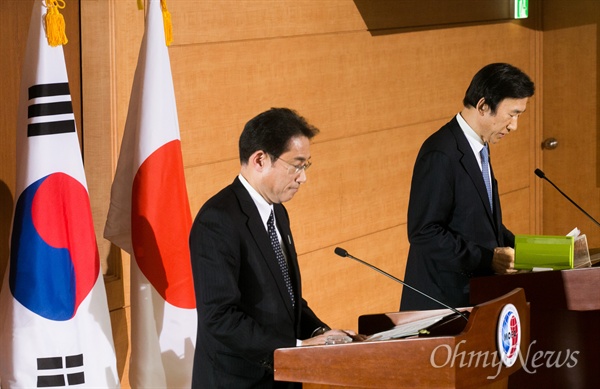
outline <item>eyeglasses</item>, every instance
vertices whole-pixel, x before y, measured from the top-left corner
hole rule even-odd
[[[294,165],[284,160],[274,156],[274,160],[280,160],[286,164],[288,165],[287,170],[288,174],[292,175],[293,174],[298,174],[303,171],[305,171],[312,165],[312,161],[308,160],[303,164],[299,166]]]

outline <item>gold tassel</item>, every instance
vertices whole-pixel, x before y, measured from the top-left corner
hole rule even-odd
[[[161,6],[163,17],[163,21],[165,33],[166,46],[170,46],[173,40],[173,31],[172,26],[171,15],[167,8],[166,0],[161,0]]]
[[[143,0],[137,0],[138,11],[139,10],[143,10],[144,8],[144,4]]]
[[[64,0],[44,0],[48,11],[45,16],[45,26],[48,43],[53,47],[60,45],[64,45],[68,43],[68,41],[65,30],[65,23],[63,15],[59,11],[59,9],[64,9],[66,5]]]

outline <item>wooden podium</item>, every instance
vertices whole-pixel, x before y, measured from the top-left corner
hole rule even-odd
[[[274,352],[275,380],[301,382],[364,388],[477,388],[506,383],[507,377],[521,368],[519,358],[511,367],[507,367],[499,360],[497,350],[497,329],[501,311],[506,304],[513,304],[516,308],[521,322],[521,352],[526,351],[529,343],[529,309],[523,289],[516,289],[499,298],[472,307],[468,322],[458,316],[451,323],[462,322],[458,330],[450,324],[441,330],[454,333],[432,336],[423,336],[383,341],[356,342],[345,344],[300,347],[279,349]],[[378,330],[386,330],[401,322],[414,320],[426,314],[441,311],[402,312],[362,316],[359,320],[359,332],[369,336],[371,331],[363,330],[363,323]]]
[[[523,288],[530,304],[531,326],[531,346],[524,368],[509,378],[509,387],[516,388],[541,387],[570,388],[600,388],[600,287],[600,267],[590,268],[475,278],[471,280],[471,303],[475,304],[503,294],[517,287]]]

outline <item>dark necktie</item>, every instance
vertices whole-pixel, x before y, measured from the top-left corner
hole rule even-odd
[[[269,236],[270,238],[271,244],[275,252],[279,266],[281,270],[287,288],[292,302],[292,306],[296,305],[295,304],[294,294],[289,273],[287,263],[285,258],[275,229],[274,222],[274,215],[272,210],[267,223]]]
[[[487,143],[480,151],[482,166],[482,173],[484,182],[487,190],[488,199],[493,213],[492,189],[490,174],[489,161],[489,153]]]

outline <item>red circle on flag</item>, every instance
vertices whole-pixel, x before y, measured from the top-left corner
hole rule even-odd
[[[188,240],[192,222],[183,169],[180,141],[174,140],[164,145],[151,154],[138,169],[133,185],[132,222],[132,242],[136,262],[144,275],[163,298],[172,305],[182,308],[196,308]]]

